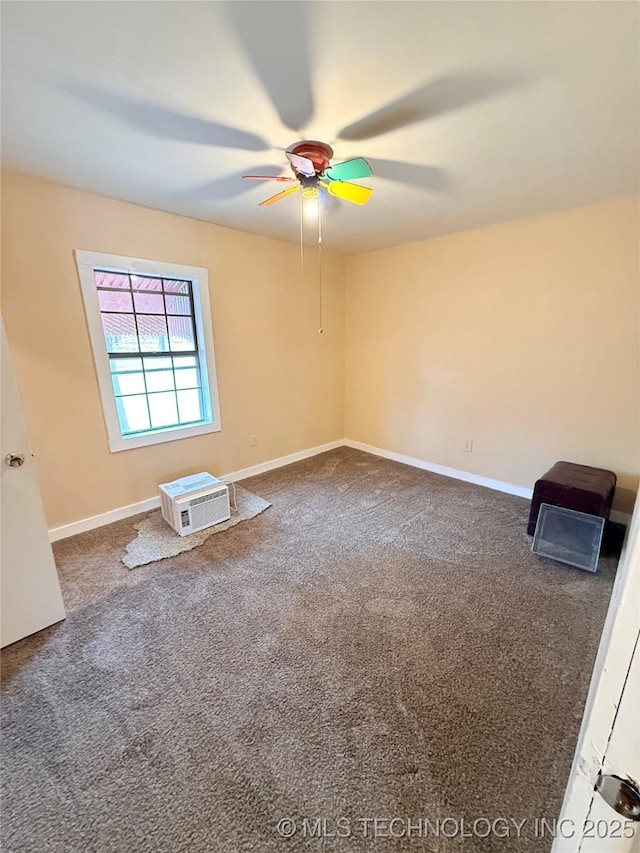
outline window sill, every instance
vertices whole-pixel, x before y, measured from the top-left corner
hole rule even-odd
[[[109,447],[111,452],[118,452],[188,438],[220,431],[222,426],[218,423],[206,423],[181,429],[171,428],[166,430],[149,433],[130,438],[109,438]]]

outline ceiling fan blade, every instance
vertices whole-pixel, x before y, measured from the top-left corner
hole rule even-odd
[[[289,188],[259,203],[259,206],[268,206],[276,202],[289,195],[296,193],[301,189],[299,183],[297,186]]]
[[[147,134],[160,138],[189,143],[254,151],[266,151],[272,147],[268,142],[258,135],[211,121],[205,118],[169,108],[146,100],[141,100],[87,84],[62,84],[62,88],[70,94]]]
[[[366,204],[369,200],[372,194],[373,190],[369,188],[346,182],[336,181],[328,184],[327,189],[330,194],[350,202],[360,205]]]
[[[235,198],[251,191],[257,185],[240,180],[245,176],[239,171],[203,183],[199,185],[188,187],[177,192],[174,197],[178,200],[184,202],[202,202],[209,204],[216,201]],[[268,164],[258,164],[256,168],[263,173],[262,177],[268,180],[269,172],[273,173],[270,177],[277,178],[280,171],[279,167]]]
[[[330,180],[334,181],[336,180],[341,181],[365,178],[372,176],[372,171],[368,162],[363,158],[354,158],[334,165],[325,170],[324,176]]]
[[[247,180],[269,180],[283,182],[293,182],[297,180],[291,177],[281,176],[250,175],[242,175],[242,179]]]
[[[311,29],[309,7],[314,4],[286,2],[255,2],[245,0],[241,2],[225,3],[226,11],[237,38],[256,74],[256,79],[265,89],[283,125],[290,130],[301,131],[310,123],[314,113],[310,58],[314,52],[309,36]]]
[[[343,207],[340,203],[340,198],[330,195],[328,192],[329,183],[323,180],[318,183],[322,189],[320,193],[321,205],[323,211],[330,212],[334,215],[340,211]]]
[[[452,75],[428,82],[342,129],[338,134],[339,139],[359,141],[372,138],[470,105],[526,82],[521,74],[517,76],[509,71],[497,74]]]
[[[285,152],[287,157],[298,172],[308,177],[312,177],[316,175],[314,163],[309,159],[290,152]]]

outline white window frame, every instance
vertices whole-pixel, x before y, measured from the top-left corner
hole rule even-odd
[[[221,427],[213,335],[208,284],[208,271],[202,268],[75,249],[75,257],[83,298],[107,432],[110,451],[115,452],[187,438],[220,431]],[[196,425],[176,426],[153,430],[130,437],[123,437],[117,410],[108,353],[105,341],[94,273],[95,269],[123,273],[180,279],[190,281],[192,289],[202,389],[209,392],[202,395],[205,408],[205,421]]]

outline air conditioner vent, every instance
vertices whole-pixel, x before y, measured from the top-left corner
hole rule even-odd
[[[216,496],[216,493],[211,493],[195,499],[189,502],[191,507],[213,500]]]

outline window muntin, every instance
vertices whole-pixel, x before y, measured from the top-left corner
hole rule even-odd
[[[118,417],[122,436],[127,437],[150,431],[203,423],[205,416],[192,285],[190,281],[161,277],[150,277],[95,269],[94,273],[106,348],[108,354]]]
[[[219,431],[220,424],[213,338],[210,316],[207,269],[77,250],[75,253],[111,452]]]

